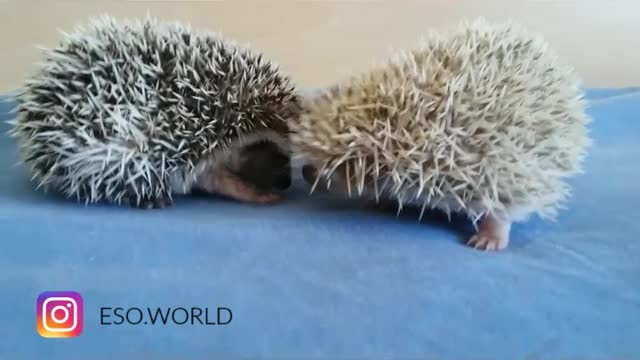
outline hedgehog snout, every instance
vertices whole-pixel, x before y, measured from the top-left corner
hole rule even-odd
[[[289,188],[292,182],[291,177],[291,163],[290,156],[274,143],[268,140],[262,140],[245,145],[241,150],[237,161],[234,166],[234,172],[247,182],[264,192],[283,191]]]
[[[319,171],[317,167],[312,164],[306,164],[302,166],[302,177],[313,188],[315,192],[323,192],[342,193],[344,185],[342,179],[338,174],[340,169],[337,169],[335,173],[331,175],[323,174]]]
[[[276,190],[278,190],[282,191],[288,189],[291,185],[292,181],[290,171],[291,170],[287,168],[282,171],[274,177],[273,186]]]
[[[307,183],[311,185],[312,184],[316,181],[317,175],[317,170],[314,166],[310,164],[307,164],[302,167],[302,174],[303,178]]]

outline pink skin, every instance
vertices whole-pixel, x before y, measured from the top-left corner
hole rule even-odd
[[[281,200],[281,196],[277,194],[263,193],[258,192],[254,187],[226,170],[219,170],[214,173],[209,173],[205,174],[198,179],[198,183],[199,187],[208,192],[222,195],[241,202],[261,204],[269,204],[277,202]]]
[[[472,236],[467,242],[467,246],[480,250],[495,251],[504,249],[508,246],[509,240],[509,234],[511,227],[511,221],[507,220],[501,219],[494,215],[486,215],[480,222],[477,233]]]

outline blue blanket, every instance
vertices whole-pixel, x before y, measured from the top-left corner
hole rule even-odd
[[[469,232],[468,223],[456,218],[450,224],[435,214],[419,223],[415,212],[402,215],[369,212],[358,204],[319,196],[308,197],[303,186],[294,186],[288,202],[267,208],[196,196],[179,199],[173,207],[152,212],[101,205],[87,207],[36,191],[23,167],[15,166],[15,142],[4,134],[0,136],[0,330],[0,359],[204,358],[213,359],[255,358],[290,359],[388,358],[511,359],[640,358],[640,130],[640,89],[589,89],[594,145],[586,164],[586,174],[573,179],[574,197],[555,223],[536,219],[514,226],[511,246],[502,253],[483,253],[461,245]],[[36,330],[36,298],[46,290],[77,291],[82,297],[81,335],[66,339],[42,338]],[[63,309],[53,309],[48,305],[58,320],[65,316]],[[5,121],[10,103],[0,109],[0,118]]]

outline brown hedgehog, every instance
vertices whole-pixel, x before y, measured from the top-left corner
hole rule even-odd
[[[481,18],[470,22],[465,21],[447,34],[430,34],[419,48],[399,54],[381,66],[330,88],[307,101],[305,113],[291,125],[293,151],[307,164],[303,169],[304,177],[315,187],[321,182],[328,189],[376,201],[393,200],[398,202],[400,211],[405,204],[422,207],[421,218],[426,208],[465,214],[472,220],[478,231],[466,243],[475,248],[493,250],[507,248],[511,224],[535,214],[552,220],[571,192],[566,178],[581,172],[582,163],[590,143],[587,126],[590,121],[585,112],[580,80],[570,66],[563,64],[542,37],[512,23],[492,24]]]

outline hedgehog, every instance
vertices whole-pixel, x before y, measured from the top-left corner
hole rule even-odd
[[[159,208],[171,205],[175,195],[201,191],[256,203],[270,203],[280,198],[291,182],[287,119],[299,113],[299,100],[291,80],[276,65],[261,54],[213,32],[193,30],[189,25],[159,20],[148,15],[145,19],[117,19],[103,14],[76,26],[72,32],[64,33],[58,47],[43,48],[44,59],[18,92],[10,134],[17,139],[21,163],[27,167],[39,189],[53,190],[86,203],[105,202],[143,208]]]
[[[483,18],[463,20],[446,31],[427,33],[416,48],[400,51],[370,69],[319,90],[317,94],[303,99],[302,115],[290,126],[292,151],[304,164],[302,171],[313,192],[319,189],[363,200],[370,205],[397,204],[398,214],[405,205],[420,210],[420,220],[426,211],[459,215],[473,223],[474,233],[465,242],[470,247],[483,250],[503,250],[509,245],[512,223],[524,221],[535,215],[545,220],[557,221],[557,214],[566,204],[571,194],[569,179],[583,172],[583,163],[591,143],[588,130],[590,119],[586,112],[581,80],[574,68],[563,62],[542,36],[512,21],[492,23]]]

